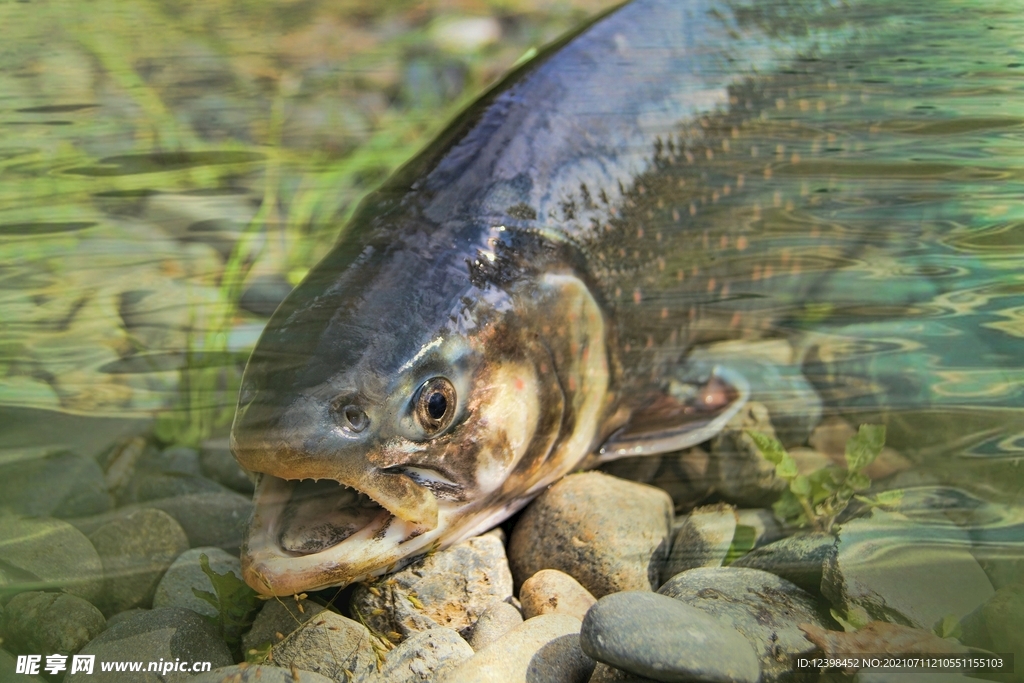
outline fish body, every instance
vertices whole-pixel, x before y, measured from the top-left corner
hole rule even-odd
[[[769,65],[785,51],[736,23],[724,5],[673,0],[639,0],[615,9],[513,72],[454,122],[438,139],[365,200],[333,249],[275,312],[247,364],[232,432],[232,448],[241,465],[259,475],[253,516],[243,552],[244,578],[260,593],[281,595],[346,584],[388,572],[429,551],[479,533],[512,514],[560,477],[614,456],[675,450],[711,437],[747,398],[742,378],[724,367],[687,363],[688,351],[704,341],[766,335],[774,313],[758,276],[776,257],[753,253],[748,224],[717,224],[704,206],[740,193],[745,166],[721,165],[710,176],[698,162],[727,153],[735,132],[765,107],[754,88],[737,89],[755,65]]]

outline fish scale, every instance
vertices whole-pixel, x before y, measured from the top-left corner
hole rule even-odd
[[[725,359],[702,351],[708,344],[733,339],[782,338],[798,351],[796,360],[833,406],[930,408],[934,397],[900,367],[920,342],[899,338],[909,323],[943,334],[927,316],[939,306],[951,271],[937,266],[948,249],[935,233],[952,217],[923,210],[937,182],[985,182],[986,174],[928,154],[925,128],[902,121],[877,99],[897,96],[904,63],[886,61],[887,49],[911,20],[890,14],[881,22],[872,3],[835,7],[805,2],[795,16],[787,5],[636,0],[595,20],[508,75],[362,204],[332,251],[291,294],[271,319],[246,368],[231,443],[241,465],[259,474],[254,515],[243,552],[243,573],[260,593],[283,594],[355,582],[393,569],[499,523],[567,472],[619,456],[673,451],[711,438],[751,395],[775,389],[751,383]],[[375,502],[357,513],[326,505],[338,519],[371,520],[361,529],[322,528],[307,478],[338,482]],[[865,78],[861,71],[891,73],[889,79]],[[925,156],[907,161],[907,144]],[[882,56],[864,65],[864,51]],[[315,493],[333,500],[322,482]]]

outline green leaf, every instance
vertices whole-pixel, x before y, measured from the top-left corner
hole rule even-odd
[[[940,638],[960,638],[962,635],[962,629],[959,620],[955,614],[948,614],[938,620],[932,631]]]
[[[791,459],[780,442],[775,438],[763,433],[752,430],[745,430],[745,433],[749,436],[765,458],[778,466],[781,463],[786,459]]]
[[[745,525],[737,525],[734,534],[730,547],[723,562],[723,566],[727,566],[748,553],[752,550],[756,541],[756,531],[753,527]]]
[[[201,569],[209,579],[217,595],[204,591],[193,589],[195,595],[214,606],[219,611],[216,626],[231,650],[237,652],[241,641],[241,634],[251,626],[253,618],[260,603],[257,594],[231,571],[221,574],[210,568],[208,556],[204,553],[199,557]]]
[[[790,483],[790,490],[794,495],[807,498],[811,495],[812,486],[809,477],[805,475],[796,475]]]
[[[772,506],[773,511],[778,519],[783,522],[792,524],[803,525],[809,523],[804,514],[803,508],[799,501],[791,491],[787,489],[782,494],[778,500]]]
[[[776,464],[775,471],[777,476],[786,481],[791,481],[798,476],[798,469],[797,464],[794,459],[789,456],[788,453],[784,453],[782,461]]]
[[[866,467],[878,457],[885,443],[885,425],[861,425],[857,434],[846,443],[845,457],[848,469],[852,472],[856,472]]]
[[[859,501],[873,507],[889,508],[889,509],[897,507],[902,500],[904,493],[903,489],[892,489],[894,490],[884,491],[873,497],[857,496],[853,496]]]
[[[852,491],[862,491],[868,489],[871,483],[870,478],[862,472],[851,472],[846,481],[846,488]]]
[[[870,617],[866,611],[862,607],[855,605],[851,605],[850,609],[845,613],[834,608],[830,609],[830,613],[835,620],[842,626],[846,632],[851,632],[859,630],[870,622]]]

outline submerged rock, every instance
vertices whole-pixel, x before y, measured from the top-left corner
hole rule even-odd
[[[232,665],[232,659],[227,647],[207,621],[190,610],[176,607],[167,607],[137,614],[109,628],[83,648],[80,654],[95,656],[96,663],[91,674],[82,672],[66,675],[65,683],[122,683],[127,679],[125,671],[102,672],[99,662],[129,662],[158,663],[160,659],[169,664],[178,660],[186,662],[210,662],[212,668]],[[133,681],[146,682],[182,683],[191,677],[191,673],[170,671],[159,675],[146,670],[129,675]]]
[[[1014,653],[1016,672],[1011,680],[1024,681],[1024,667],[1019,663],[1024,661],[1024,584],[1017,583],[1005,586],[996,591],[987,601],[962,619],[960,623],[962,632],[961,640],[964,644],[999,653]]]
[[[103,472],[94,459],[82,456],[69,451],[61,451],[41,457],[33,457],[8,463],[0,467],[0,499],[5,507],[12,512],[28,516],[68,518],[102,513],[112,509],[114,499],[107,490]]]
[[[750,646],[740,633],[700,610],[668,597],[645,591],[626,591],[602,597],[588,613],[583,623],[580,640],[584,652],[597,660],[636,675],[663,681],[722,683],[755,683],[759,677],[758,662]]]
[[[160,511],[145,509],[103,525],[89,536],[102,560],[105,580],[100,606],[106,614],[113,614],[134,607],[146,607],[150,605],[160,578],[177,557],[188,548],[188,540],[180,526],[172,517]]]
[[[55,654],[71,655],[76,653],[106,628],[106,621],[100,611],[86,600],[70,594],[47,592],[29,592],[17,595],[8,602],[0,616],[0,633],[3,633],[5,645],[14,652],[20,654]]]
[[[715,489],[725,500],[738,505],[752,507],[765,507],[771,504],[786,487],[786,482],[775,475],[775,466],[763,457],[751,438],[746,432],[752,430],[774,437],[776,434],[765,405],[755,402],[748,402],[729,422],[720,434],[711,441],[711,456]]]
[[[19,592],[33,590],[61,588],[94,604],[98,600],[102,586],[103,566],[99,555],[89,539],[69,523],[54,519],[23,519],[11,516],[0,516],[0,589],[4,592]]]
[[[847,521],[839,530],[836,551],[826,563],[821,588],[824,595],[841,611],[864,610],[871,619],[893,622],[930,630],[948,614],[959,619],[975,609],[993,595],[993,589],[986,575],[971,553],[967,533],[953,526],[914,524],[901,515],[876,511],[872,517]]]
[[[836,537],[831,534],[812,532],[782,539],[756,549],[732,563],[730,567],[757,569],[772,573],[795,584],[801,588],[813,594],[820,594],[824,566],[836,552]]]
[[[666,554],[672,519],[672,503],[668,495],[660,489],[620,479],[598,472],[569,475],[551,486],[529,506],[514,528],[509,545],[509,556],[513,574],[519,584],[543,569],[556,569],[570,575],[597,598],[623,590],[650,589],[658,583],[660,567]]]
[[[210,568],[219,575],[231,571],[240,581],[242,576],[239,558],[215,547],[189,549],[177,557],[159,581],[152,602],[154,608],[169,606],[184,607],[202,615],[217,617],[217,611],[212,605],[196,596],[193,589],[214,594],[214,588],[209,578],[203,571],[200,562],[200,556],[206,554]]]
[[[737,528],[737,518],[735,509],[730,506],[722,504],[697,508],[676,523],[669,554],[662,569],[660,582],[662,583],[679,573],[696,567],[714,567],[721,566],[727,555]]]

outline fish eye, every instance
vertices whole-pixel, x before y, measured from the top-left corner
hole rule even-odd
[[[415,412],[416,418],[422,428],[430,435],[437,433],[449,425],[454,417],[457,399],[455,389],[451,382],[443,377],[436,377],[426,381],[420,388],[415,399]]]

